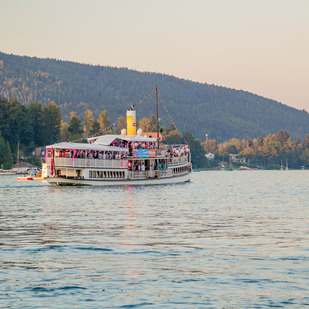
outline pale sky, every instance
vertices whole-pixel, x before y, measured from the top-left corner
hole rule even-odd
[[[122,67],[143,71],[162,73],[198,82],[211,84],[248,91],[299,109],[309,110],[309,0],[116,0],[0,0],[0,51],[17,55],[34,56],[41,58],[52,58],[96,65]]]

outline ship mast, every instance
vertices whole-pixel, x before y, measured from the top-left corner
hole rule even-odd
[[[156,118],[157,128],[157,147],[159,150],[159,124],[158,109],[158,95],[157,84],[156,86],[156,90],[155,88],[156,96],[156,116],[157,120]]]
[[[18,169],[20,169],[19,162],[19,142],[18,140],[17,149],[17,165]]]

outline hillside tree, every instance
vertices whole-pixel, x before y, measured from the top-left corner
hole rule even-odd
[[[60,137],[61,124],[62,116],[60,110],[58,106],[55,102],[51,101],[48,105],[43,108],[43,136],[44,144],[47,145],[52,144],[59,141]]]
[[[83,132],[83,133],[85,137],[89,137],[91,133],[93,126],[94,122],[94,118],[93,114],[91,110],[87,109],[85,112],[83,120],[84,125]]]
[[[83,130],[82,128],[81,121],[77,115],[76,112],[71,112],[70,119],[69,123],[68,130],[70,134],[70,139],[71,141],[76,140],[80,140],[82,137]]]
[[[101,132],[104,134],[110,133],[113,131],[110,128],[111,123],[109,118],[107,110],[105,110],[99,114],[99,118],[98,120],[100,127]]]

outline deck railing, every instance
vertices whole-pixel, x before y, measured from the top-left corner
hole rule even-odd
[[[171,166],[182,164],[188,163],[188,154],[178,157],[173,157],[172,156],[171,161],[168,162],[168,165]]]
[[[169,177],[173,176],[172,170],[164,169],[166,170],[161,170],[143,171],[130,171],[128,175],[130,179],[139,179],[158,178],[162,178]]]
[[[101,159],[79,158],[75,158],[72,162],[71,158],[67,158],[57,157],[55,158],[54,159],[54,164],[57,169],[57,167],[74,168],[127,168],[127,164],[129,162],[125,159],[113,160]],[[48,165],[52,164],[51,163],[51,158],[48,158]]]
[[[125,158],[121,159],[106,159],[74,158],[74,159],[62,157],[54,157],[54,163],[55,167],[74,168],[127,168],[128,164],[128,159]],[[170,163],[170,159],[167,164],[169,167],[178,166],[176,165],[186,164],[188,161],[188,154],[178,157],[173,157]],[[51,164],[51,158],[49,157],[47,162],[50,167]],[[164,177],[166,170],[161,170],[163,177]],[[150,173],[151,171],[147,171]]]

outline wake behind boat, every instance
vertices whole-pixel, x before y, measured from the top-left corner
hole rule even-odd
[[[157,137],[146,136],[142,136],[140,128],[136,133],[136,112],[133,108],[127,111],[127,130],[123,129],[120,135],[104,135],[88,139],[88,143],[70,143],[66,142],[49,145],[46,152],[47,174],[46,181],[55,185],[92,185],[96,186],[113,185],[140,185],[161,184],[182,183],[190,180],[192,170],[191,165],[191,153],[188,145],[160,145],[159,141],[158,118],[158,111],[157,114]]]

